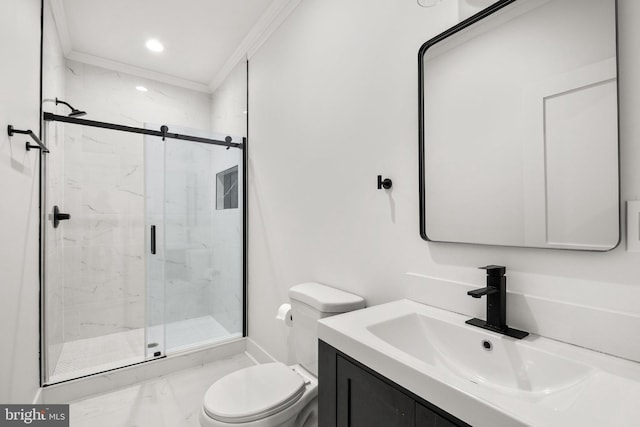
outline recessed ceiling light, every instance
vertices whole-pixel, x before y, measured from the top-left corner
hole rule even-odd
[[[161,52],[164,50],[164,46],[158,40],[154,39],[150,39],[146,42],[145,46],[150,50],[154,52]]]
[[[149,90],[146,87],[139,85],[137,87],[136,85],[136,90],[140,91],[141,92],[146,92]]]

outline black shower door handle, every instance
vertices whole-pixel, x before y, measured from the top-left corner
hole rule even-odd
[[[151,254],[156,254],[156,227],[155,225],[151,225],[150,230],[150,246]]]
[[[57,205],[53,207],[53,225],[56,229],[59,225],[60,221],[65,220],[69,220],[72,216],[68,213],[62,213]]]

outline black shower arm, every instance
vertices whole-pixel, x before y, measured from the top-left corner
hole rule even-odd
[[[32,146],[27,143],[27,151],[31,148],[36,148],[40,149],[44,153],[49,153],[49,150],[35,134],[32,130],[21,130],[15,129],[12,125],[8,125],[7,130],[9,136],[13,136],[15,134],[24,134],[28,135],[36,142],[37,146]]]
[[[77,110],[67,102],[66,102],[62,100],[57,99],[59,98],[55,98],[55,105],[61,104],[65,105],[71,109],[73,111]]]

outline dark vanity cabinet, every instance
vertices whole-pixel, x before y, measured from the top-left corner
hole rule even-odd
[[[427,402],[322,341],[319,341],[319,427],[464,427],[469,425]]]
[[[378,425],[383,426],[413,427],[415,416],[415,401],[408,396],[360,367],[340,356],[337,356],[336,365],[336,408],[337,426],[361,427]]]

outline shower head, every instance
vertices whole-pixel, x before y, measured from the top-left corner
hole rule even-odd
[[[69,117],[79,117],[83,116],[87,114],[85,111],[80,111],[82,110],[73,109],[71,113],[68,114]]]
[[[87,114],[85,111],[78,110],[68,103],[64,101],[57,98],[55,98],[55,103],[56,105],[61,104],[65,105],[68,107],[72,110],[68,115],[70,117],[78,117],[83,116]]]

